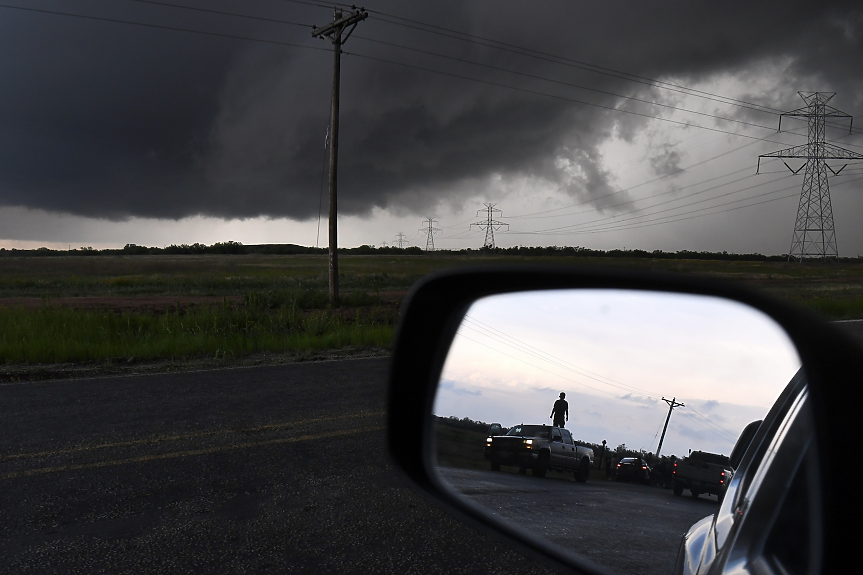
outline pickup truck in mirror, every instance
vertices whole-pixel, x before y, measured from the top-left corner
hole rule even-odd
[[[503,270],[459,271],[431,278],[412,292],[398,331],[390,389],[390,427],[416,431],[424,447],[419,453],[398,434],[389,434],[392,457],[417,485],[451,511],[481,527],[494,530],[555,567],[580,573],[827,573],[842,562],[836,546],[854,539],[838,522],[843,507],[826,483],[845,486],[844,494],[855,493],[848,476],[835,470],[836,447],[848,442],[845,426],[855,420],[845,394],[863,399],[858,384],[863,356],[857,344],[829,326],[763,296],[699,280],[608,272],[519,268]],[[826,404],[844,416],[826,417]],[[424,413],[421,421],[411,420],[409,413]]]

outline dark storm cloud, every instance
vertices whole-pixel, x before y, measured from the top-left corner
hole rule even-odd
[[[317,214],[329,104],[332,53],[14,11],[3,11],[0,29],[4,57],[0,65],[0,204],[110,218],[136,216],[174,218],[197,214],[225,217],[280,216],[307,218]],[[348,42],[343,67],[340,161],[341,213],[365,214],[375,207],[420,212],[484,193],[483,182],[493,175],[538,178],[598,207],[616,185],[604,170],[598,146],[613,133],[631,138],[646,126],[646,118],[572,103],[567,97],[649,114],[660,113],[656,107],[374,43],[363,38],[377,39],[617,93],[672,102],[679,96],[639,84],[387,24],[373,13]],[[794,107],[797,88],[840,91],[837,106],[851,113],[863,107],[859,64],[863,42],[863,12],[853,3],[788,4],[620,3],[438,2],[427,4],[379,1],[371,8],[649,77],[672,77],[691,83],[720,72],[740,74],[771,61],[787,66],[788,93],[751,94],[751,100],[781,108]],[[128,2],[63,3],[45,0],[45,8],[327,47],[304,29]],[[281,2],[247,5],[226,1],[188,4],[319,24],[331,18],[327,10]],[[561,97],[552,98],[362,58],[370,55]],[[657,175],[679,168],[680,151],[662,144],[648,156]],[[722,114],[773,121],[751,110],[722,108]]]

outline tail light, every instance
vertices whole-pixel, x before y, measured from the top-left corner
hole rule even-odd
[[[646,466],[642,466],[642,469],[645,470],[648,468]]]

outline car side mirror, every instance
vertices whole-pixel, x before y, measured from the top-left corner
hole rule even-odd
[[[729,457],[730,461],[730,465],[732,469],[737,469],[740,464],[745,453],[760,427],[762,420],[756,420],[747,425],[741,433]]]
[[[811,471],[812,506],[807,521],[812,547],[806,572],[831,572],[860,534],[859,527],[845,528],[843,519],[860,465],[845,458],[860,427],[854,411],[863,399],[861,350],[854,341],[822,321],[768,297],[710,280],[572,268],[505,267],[445,273],[426,278],[414,287],[405,302],[394,347],[388,404],[388,443],[393,459],[421,491],[464,520],[502,535],[555,567],[586,573],[620,572],[620,564],[606,559],[609,554],[592,546],[570,547],[494,512],[490,503],[472,495],[479,474],[499,473],[492,481],[522,482],[543,475],[543,489],[560,488],[580,520],[589,518],[578,506],[580,481],[613,485],[593,463],[594,454],[585,447],[577,461],[554,461],[539,453],[531,454],[526,472],[484,453],[488,425],[481,421],[498,421],[504,426],[525,423],[520,417],[526,411],[540,423],[548,416],[549,403],[536,399],[543,393],[555,398],[567,377],[581,398],[568,391],[571,430],[577,443],[609,436],[614,428],[590,428],[591,398],[608,398],[598,416],[611,418],[614,407],[627,403],[620,416],[635,424],[638,407],[628,405],[639,395],[661,395],[643,409],[663,408],[660,421],[652,424],[658,435],[667,414],[676,418],[663,433],[662,456],[704,450],[698,441],[685,442],[686,430],[675,426],[677,418],[690,425],[690,434],[727,436],[727,451],[745,468],[752,461],[745,438],[768,450],[765,427],[748,428],[750,406],[776,411],[769,404],[801,363],[796,382],[806,390],[814,424],[811,441],[819,462]],[[698,400],[691,407],[674,406],[683,396],[666,397],[658,383],[664,373],[669,386],[684,385],[687,375],[699,378],[700,389],[723,391],[742,382],[749,396],[739,390],[721,402],[736,422],[711,417],[709,397],[690,394]],[[464,456],[458,465],[440,460],[437,430],[460,409],[477,422],[477,443],[466,432],[455,439]],[[619,457],[639,457],[638,449],[660,456],[658,444],[620,445]],[[745,560],[757,562],[765,544],[753,541]],[[737,473],[755,486],[762,480],[761,469]],[[568,525],[572,540],[589,533],[589,525]],[[626,362],[651,367],[632,379]],[[503,437],[527,450],[530,437]],[[701,517],[718,512],[715,504],[697,510]],[[752,399],[748,404],[733,404],[733,397]],[[744,500],[735,498],[722,503],[721,509]],[[667,559],[674,566],[677,543]],[[633,543],[652,544],[636,534]],[[506,374],[507,368],[517,364],[519,371]],[[569,474],[552,477],[558,468]]]

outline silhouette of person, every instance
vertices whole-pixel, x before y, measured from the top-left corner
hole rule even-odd
[[[560,398],[554,403],[550,418],[553,418],[553,426],[562,428],[565,427],[565,420],[568,421],[568,404],[565,400],[565,392],[560,392]]]

